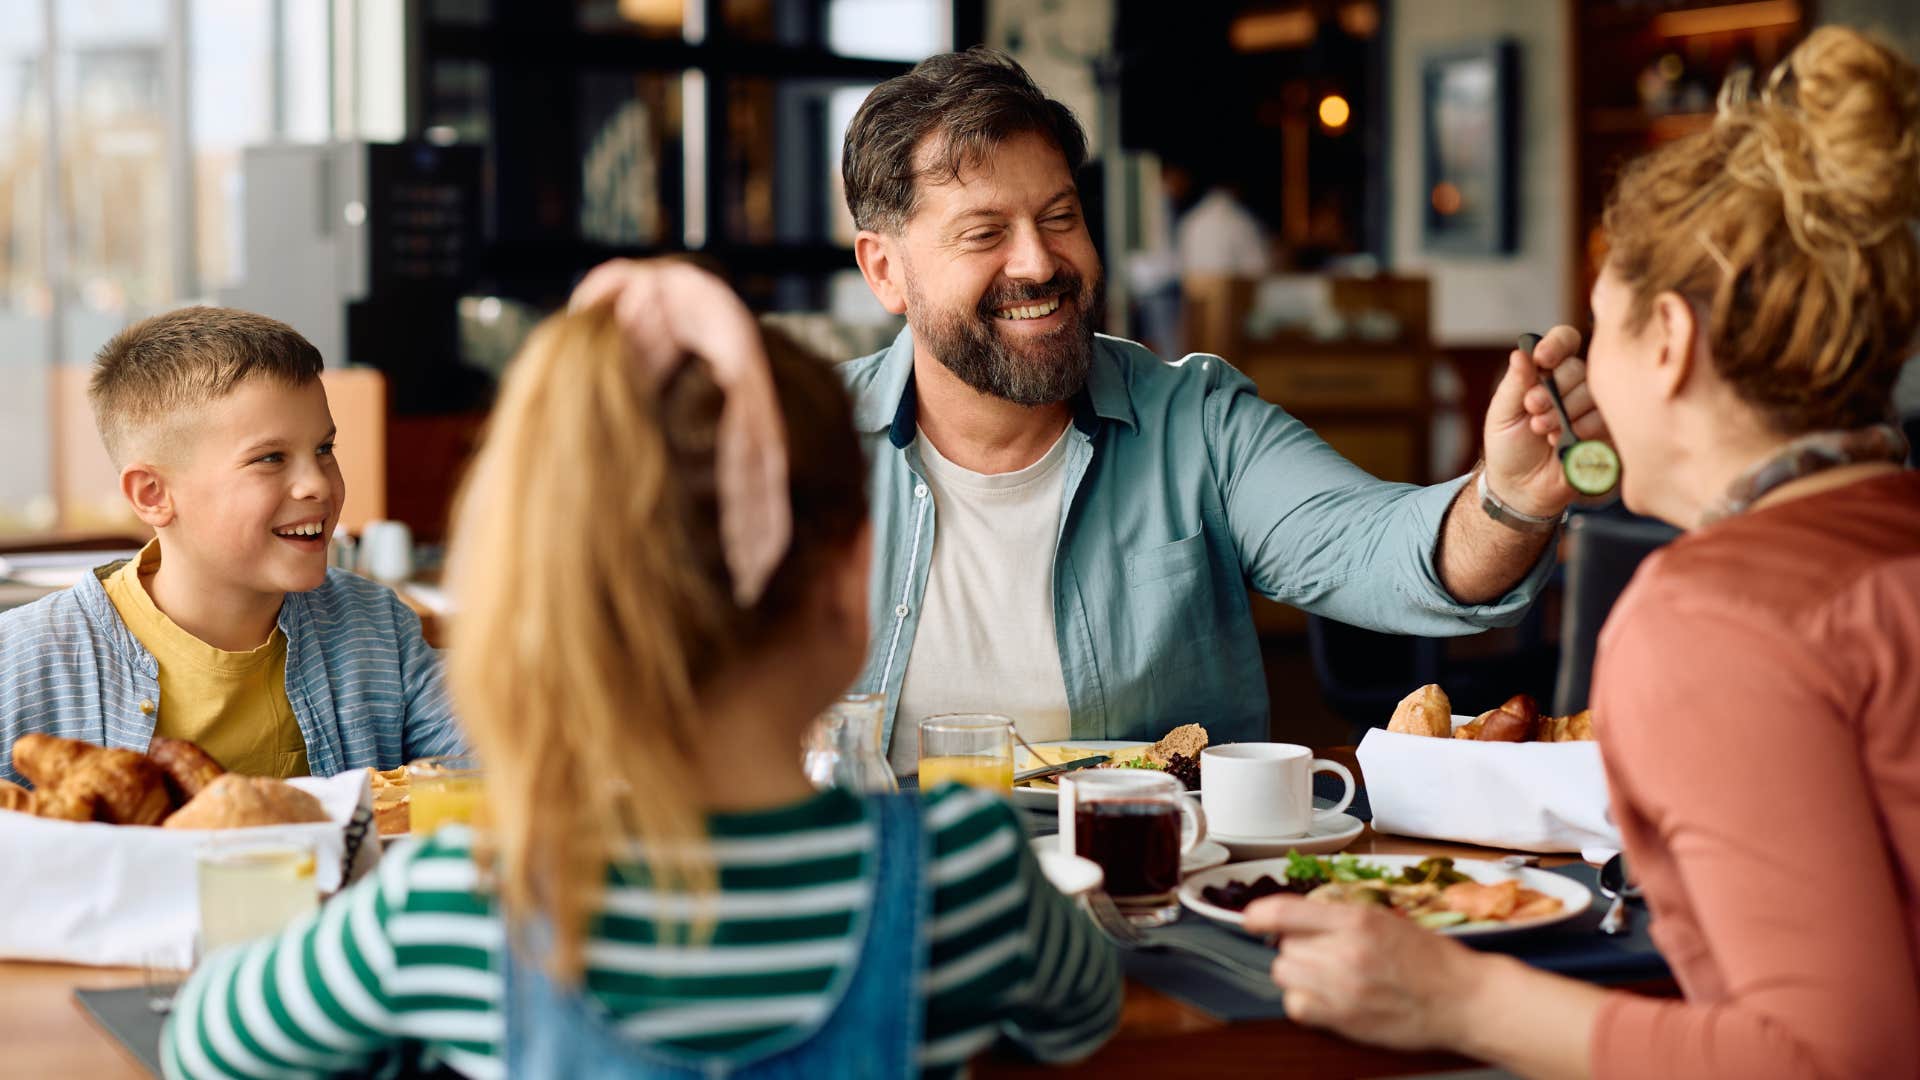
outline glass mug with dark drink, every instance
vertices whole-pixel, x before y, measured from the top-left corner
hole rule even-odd
[[[1183,857],[1206,838],[1206,817],[1196,801],[1185,796],[1185,787],[1177,778],[1157,771],[1109,769],[1080,771],[1071,778],[1073,852],[1097,863],[1105,873],[1105,889],[1122,912],[1138,925],[1157,926],[1172,922],[1179,914],[1177,894]]]

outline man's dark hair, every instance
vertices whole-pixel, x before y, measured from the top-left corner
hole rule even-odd
[[[964,168],[978,166],[994,148],[1015,135],[1039,134],[1055,144],[1076,176],[1087,158],[1086,134],[1067,106],[1047,96],[1012,58],[1000,51],[979,46],[964,51],[939,54],[919,63],[912,71],[881,84],[867,97],[848,127],[843,146],[842,169],[846,201],[857,228],[897,234],[916,211],[918,182],[944,183],[956,179]],[[916,168],[916,150],[930,133],[941,137],[924,168]]]

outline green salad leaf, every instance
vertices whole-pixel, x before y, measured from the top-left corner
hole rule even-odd
[[[1358,857],[1348,854],[1335,856],[1331,859],[1290,851],[1288,855],[1287,878],[1290,883],[1306,882],[1310,883],[1343,882],[1385,879],[1389,872],[1384,868],[1361,862]]]

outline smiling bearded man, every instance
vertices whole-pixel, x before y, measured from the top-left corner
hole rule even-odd
[[[902,775],[917,771],[919,720],[944,711],[1011,715],[1025,739],[1154,739],[1181,722],[1202,722],[1218,742],[1268,738],[1266,683],[1246,589],[1347,622],[1402,634],[1459,635],[1518,621],[1550,569],[1549,544],[1572,494],[1560,472],[1542,372],[1557,378],[1583,438],[1600,434],[1572,329],[1555,328],[1530,358],[1515,352],[1486,419],[1485,468],[1432,488],[1381,482],[1351,464],[1219,358],[1199,354],[1170,365],[1136,344],[1100,335],[1103,276],[1074,180],[1088,153],[1080,124],[1004,54],[981,49],[936,56],[873,90],[847,129],[842,168],[861,272],[878,300],[909,323],[889,349],[842,366],[869,458],[874,530],[872,640],[857,691],[885,693],[888,757]]]
[[[1096,324],[1102,320],[1105,285],[1097,270],[1090,284],[1069,267],[1062,266],[1051,281],[1040,283],[1008,282],[985,295],[971,310],[940,311],[920,293],[910,267],[907,274],[908,310],[923,313],[916,325],[928,348],[957,378],[976,391],[1023,406],[1044,406],[1066,401],[1083,388],[1091,365]],[[995,322],[1046,319],[1062,307],[1066,310],[1056,326],[1020,345],[1004,340]]]

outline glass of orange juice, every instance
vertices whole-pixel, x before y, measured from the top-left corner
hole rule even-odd
[[[1012,739],[1015,726],[1009,717],[993,714],[945,714],[926,718],[920,722],[919,784],[924,790],[949,781],[1010,794],[1013,775]]]
[[[411,802],[410,831],[418,835],[429,834],[446,823],[484,824],[484,776],[476,758],[455,755],[417,759],[407,766]]]

